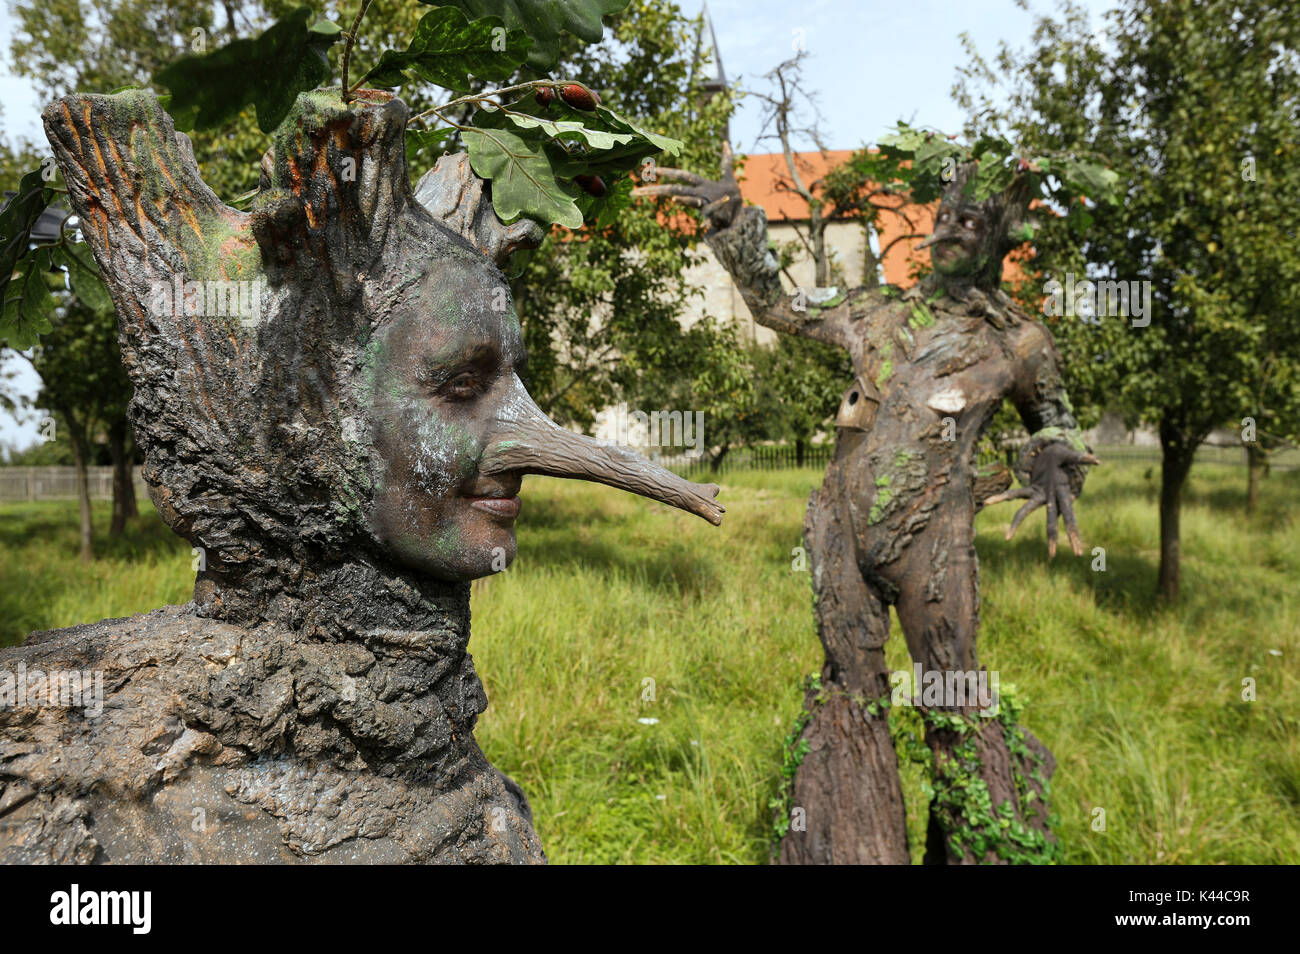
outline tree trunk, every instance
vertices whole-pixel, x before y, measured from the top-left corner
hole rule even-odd
[[[881,264],[881,260],[872,247],[872,238],[878,235],[872,225],[864,223],[863,228],[863,254],[862,287],[873,288],[880,286],[879,272]]]
[[[1160,428],[1162,459],[1160,503],[1160,536],[1161,550],[1157,591],[1159,597],[1166,601],[1174,601],[1179,597],[1181,573],[1180,524],[1181,494],[1193,462],[1197,441],[1191,439],[1185,430],[1172,423],[1162,422]]]
[[[1257,510],[1260,481],[1267,472],[1268,462],[1268,454],[1256,443],[1248,443],[1246,447],[1248,462],[1247,514],[1253,516]]]
[[[89,447],[85,429],[77,419],[61,408],[59,412],[66,425],[72,440],[76,482],[80,513],[80,534],[79,555],[82,563],[90,563],[93,559],[93,525],[88,483]]]
[[[810,231],[814,254],[815,276],[815,284],[819,287],[828,287],[831,282],[831,275],[829,251],[826,244],[826,229],[829,223],[822,215],[819,203],[810,203]]]
[[[110,526],[110,536],[120,536],[124,530],[128,519],[139,515],[132,476],[132,457],[128,450],[128,426],[124,417],[114,421],[108,428],[108,446],[113,469],[112,498],[112,516]]]
[[[730,449],[729,444],[723,444],[716,454],[711,455],[710,463],[712,472],[717,473],[724,459],[728,454]]]
[[[800,439],[796,439],[795,444],[796,466],[801,468],[804,466],[806,457],[806,444],[804,440]]]

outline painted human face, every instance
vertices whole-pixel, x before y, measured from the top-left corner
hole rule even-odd
[[[943,204],[939,207],[934,232],[926,244],[930,247],[933,266],[940,275],[959,277],[979,273],[989,262],[988,227],[984,213],[975,206]]]
[[[456,281],[449,281],[446,270],[433,270],[407,291],[373,341],[370,355],[372,436],[379,463],[371,528],[382,545],[403,564],[442,579],[469,580],[503,570],[517,554],[514,523],[520,509],[521,471],[481,474],[479,464],[505,407],[522,391],[516,372],[524,357],[520,325],[500,274],[486,265],[454,271]]]
[[[534,473],[596,481],[656,499],[719,524],[724,510],[716,501],[718,486],[694,484],[627,450],[558,427],[532,402],[517,373],[524,360],[521,329],[502,274],[486,261],[439,262],[389,304],[369,347],[365,370],[375,492],[369,519],[372,534],[387,554],[402,564],[441,579],[465,581],[505,570],[516,554],[514,522],[522,507],[518,496],[523,474]]]

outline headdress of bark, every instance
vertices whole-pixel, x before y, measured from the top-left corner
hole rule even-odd
[[[300,95],[263,161],[262,190],[247,214],[225,206],[202,180],[189,142],[150,92],[68,96],[45,109],[44,126],[69,187],[69,197],[117,307],[122,354],[135,389],[132,416],[152,496],[167,524],[207,552],[208,574],[228,584],[248,574],[286,572],[351,553],[367,538],[365,516],[375,481],[365,429],[363,382],[367,345],[398,299],[435,266],[466,287],[507,286],[497,267],[513,250],[538,244],[542,230],[529,220],[503,226],[492,211],[484,186],[461,156],[444,158],[412,192],[405,159],[406,105],[385,93],[362,91],[346,105],[336,89]],[[677,494],[676,504],[716,520],[720,512],[707,489],[688,484],[637,459],[638,476],[606,481],[663,500],[665,487]],[[550,464],[546,447],[534,447],[537,467],[518,461],[513,470],[542,471]],[[565,475],[591,477],[600,449],[584,465],[559,467]],[[516,422],[512,452],[529,447],[532,434]]]
[[[983,224],[980,249],[984,264],[972,277],[975,284],[997,286],[1001,280],[1003,258],[1025,240],[1023,232],[1032,195],[1029,177],[1017,175],[1007,188],[980,201],[974,198],[979,163],[967,162],[956,166],[952,180],[944,187],[940,205],[958,212],[972,210],[978,213]],[[935,235],[922,246],[932,244],[941,238],[942,230],[937,228]]]

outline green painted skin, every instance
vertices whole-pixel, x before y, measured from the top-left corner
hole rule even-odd
[[[916,301],[911,301],[911,316],[908,323],[913,329],[919,329],[931,326],[935,323],[934,317],[928,306],[924,302]]]
[[[1068,429],[1057,426],[1043,428],[1030,436],[1035,439],[1039,438],[1066,443],[1075,450],[1086,453],[1087,448],[1081,431],[1073,428]]]
[[[875,484],[877,491],[871,508],[868,515],[868,524],[873,525],[880,522],[883,518],[889,504],[894,497],[890,487],[893,478],[887,474],[875,478]]]
[[[879,372],[876,379],[876,385],[878,390],[883,390],[886,383],[892,375],[893,371],[893,367],[891,355],[892,351],[892,341],[884,341],[879,349],[883,361]]]

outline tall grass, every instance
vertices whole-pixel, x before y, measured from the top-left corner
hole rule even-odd
[[[810,471],[725,474],[726,520],[721,528],[594,484],[528,478],[518,560],[510,570],[475,586],[473,652],[492,701],[477,734],[489,757],[528,791],[543,841],[553,862],[762,862],[768,858],[769,800],[776,788],[781,742],[801,707],[801,677],[820,666],[807,573],[791,570],[807,496],[821,475]],[[1158,469],[1121,464],[1095,469],[1078,507],[1087,546],[1105,548],[1105,571],[1091,569],[1096,557],[1046,559],[1041,517],[1029,521],[1012,543],[1000,538],[1011,507],[979,515],[982,600],[981,661],[1031,700],[1024,721],[1057,755],[1054,800],[1067,861],[1075,863],[1300,862],[1300,547],[1292,521],[1300,473],[1278,473],[1265,482],[1260,514],[1245,518],[1243,470],[1210,465],[1194,470],[1183,516],[1184,595],[1177,607],[1163,608],[1152,599],[1159,550],[1155,504]],[[15,642],[25,631],[120,615],[190,598],[189,550],[150,515],[137,525],[89,569],[76,562],[75,504],[32,504],[0,509],[0,639]],[[903,772],[914,856],[919,857],[926,816],[917,771]],[[909,665],[898,630],[888,647],[891,665]],[[1254,679],[1256,702],[1243,702],[1243,679]]]

